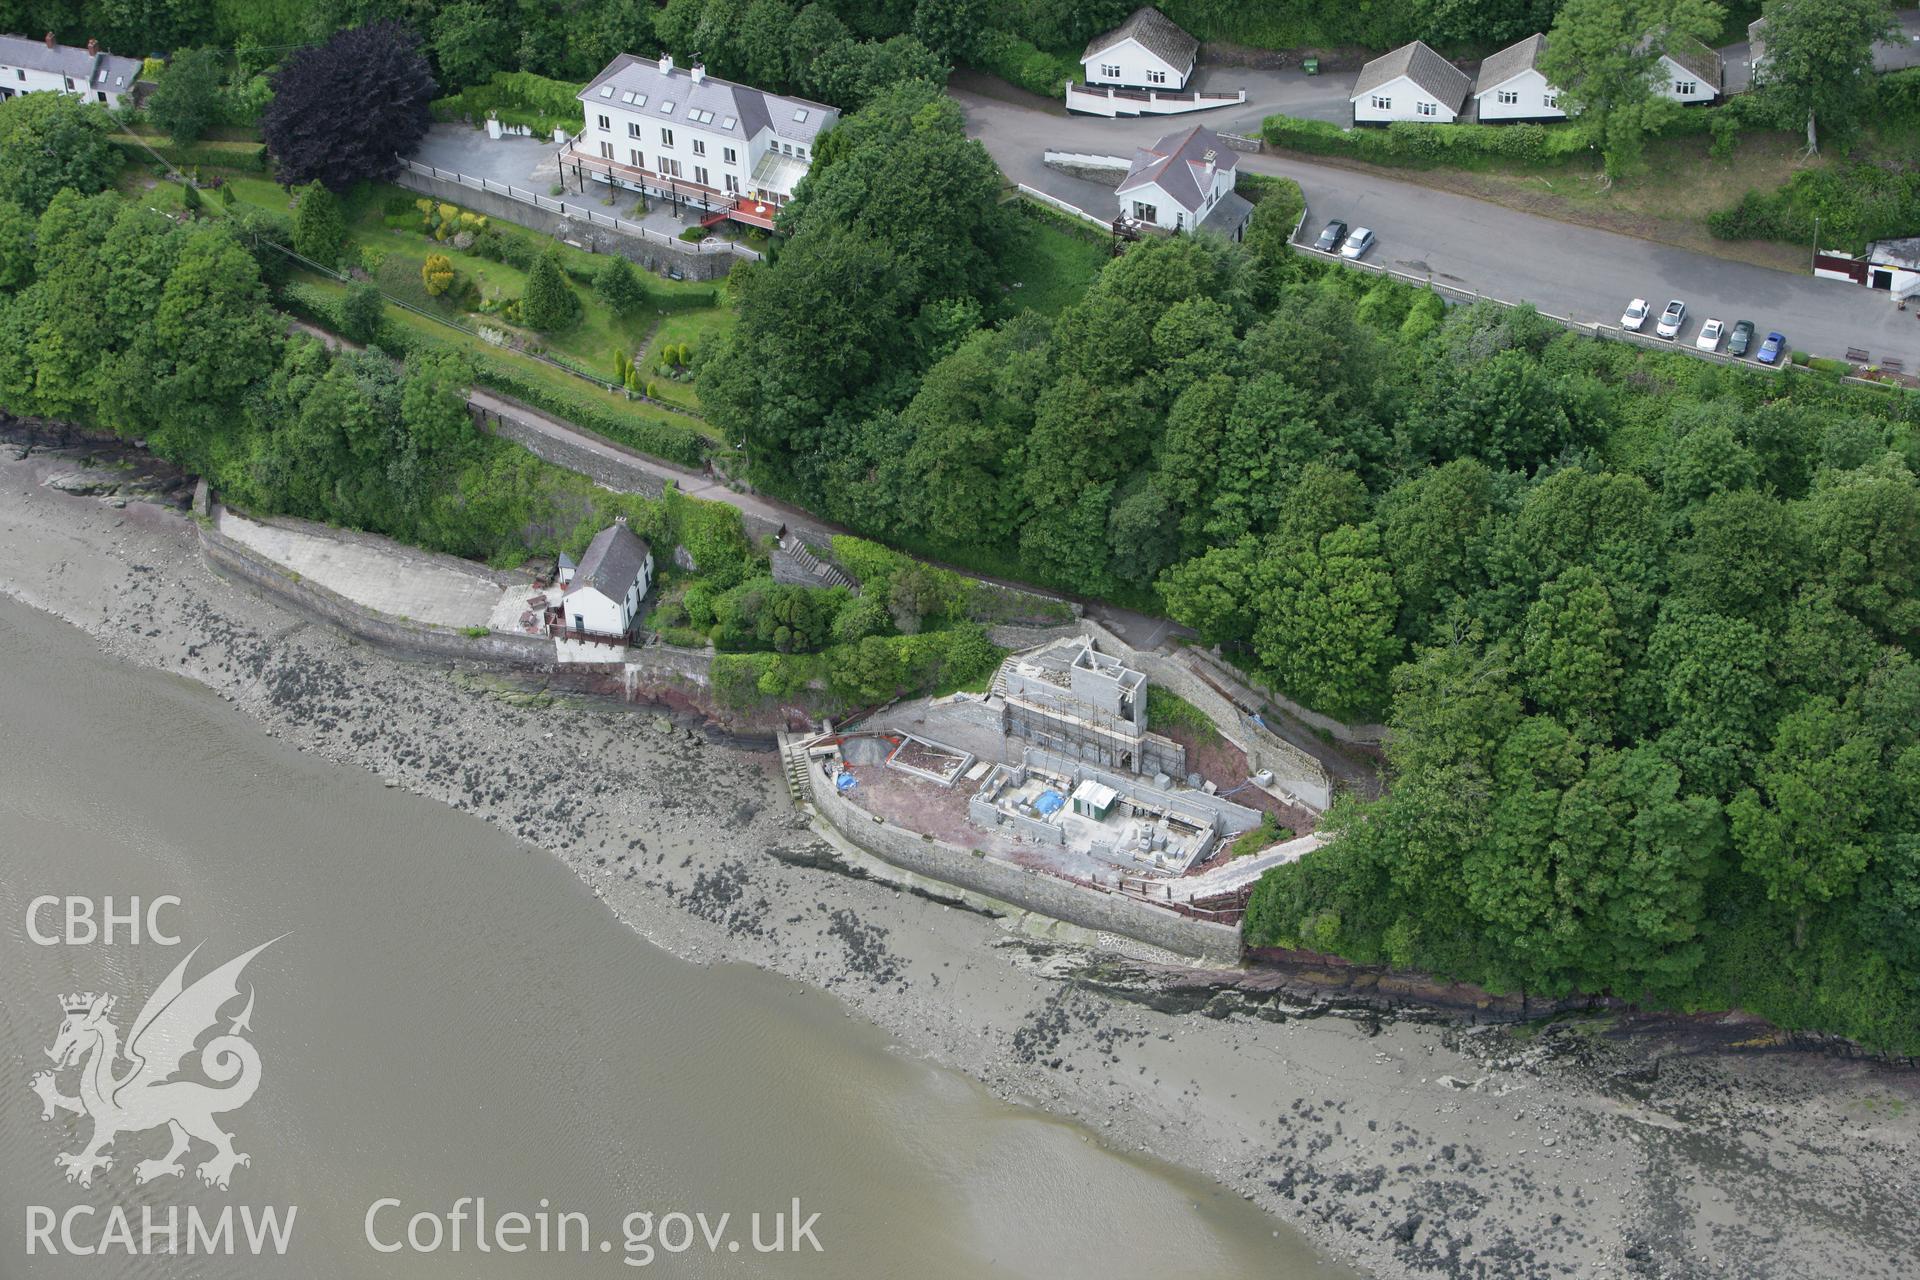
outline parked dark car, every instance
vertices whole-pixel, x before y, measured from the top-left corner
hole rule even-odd
[[[1755,332],[1755,327],[1752,321],[1740,320],[1731,329],[1727,346],[1727,353],[1734,357],[1742,357],[1746,356],[1752,344]]]
[[[1775,363],[1784,355],[1786,340],[1783,334],[1773,331],[1768,333],[1755,358],[1761,363],[1770,365]]]
[[[1347,236],[1348,226],[1344,221],[1335,220],[1329,222],[1320,234],[1314,245],[1316,250],[1329,253],[1337,252]]]

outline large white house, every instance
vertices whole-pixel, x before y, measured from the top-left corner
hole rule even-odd
[[[1196,125],[1136,151],[1128,172],[1117,188],[1121,217],[1167,231],[1203,230],[1240,240],[1253,206],[1234,192],[1238,156],[1212,131]]]
[[[1723,86],[1724,70],[1721,55],[1692,37],[1674,33],[1669,35],[1654,78],[1655,91],[1681,104],[1710,104],[1720,97]]]
[[[740,220],[767,227],[808,170],[820,136],[837,122],[841,113],[831,106],[770,93],[706,75],[702,66],[676,67],[670,55],[649,61],[624,54],[614,59],[578,96],[585,108],[585,132],[562,153],[562,164],[580,176],[730,211]]]
[[[50,31],[41,41],[13,35],[0,35],[0,101],[24,93],[42,91],[65,92],[111,108],[119,106],[123,96],[132,93],[143,66],[140,60],[106,53],[91,39],[84,49],[58,44]]]
[[[1486,58],[1480,66],[1473,93],[1478,120],[1484,123],[1565,120],[1566,112],[1560,105],[1560,91],[1539,71],[1538,64],[1546,46],[1546,36],[1535,34]]]
[[[577,566],[560,565],[563,590],[561,603],[562,623],[566,629],[593,637],[624,639],[630,635],[641,601],[650,589],[654,571],[654,562],[649,544],[632,532],[623,519],[596,533]]]
[[[1085,83],[1132,89],[1178,91],[1184,88],[1193,71],[1199,42],[1154,7],[1144,6],[1133,12],[1120,26],[1090,41],[1081,59]]]
[[[1454,123],[1462,114],[1473,80],[1422,41],[1416,40],[1366,63],[1359,74],[1351,98],[1355,123],[1386,123],[1403,120],[1430,123]]]

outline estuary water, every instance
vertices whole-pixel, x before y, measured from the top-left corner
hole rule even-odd
[[[0,1277],[392,1277],[597,1275],[915,1277],[1351,1276],[1249,1204],[1180,1169],[1104,1150],[1086,1129],[996,1101],[969,1078],[918,1059],[819,991],[753,968],[686,964],[624,928],[560,863],[474,819],[279,743],[201,686],[104,657],[84,634],[0,596]],[[121,1134],[86,1188],[66,1180],[55,1157],[83,1149],[93,1121],[62,1110],[46,1121],[31,1078],[50,1068],[69,993],[113,993],[103,1019],[124,1039],[150,995],[186,958],[185,984],[272,939],[245,967],[209,1035],[233,1030],[258,1051],[257,1092],[214,1120],[250,1160],[232,1167],[225,1191],[196,1176],[215,1149],[196,1140],[177,1175],[136,1181],[138,1163],[167,1153],[167,1122],[193,1110],[128,1086],[114,1104],[151,1127]],[[75,1097],[90,1058],[59,1072],[49,1093]],[[181,1250],[213,1240],[214,1256],[165,1254],[171,1222]],[[271,1212],[286,1234],[248,1242]],[[116,937],[86,939],[99,929],[111,897]],[[137,897],[142,918],[137,942],[124,918]],[[220,1252],[222,1214],[235,1239]],[[193,1052],[182,1074],[203,1080]]]

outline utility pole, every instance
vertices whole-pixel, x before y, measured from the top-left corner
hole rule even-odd
[[[1818,244],[1821,221],[1821,215],[1816,214],[1813,241],[1810,256],[1810,270],[1817,270]]]

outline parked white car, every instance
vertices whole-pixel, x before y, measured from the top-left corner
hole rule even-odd
[[[1711,352],[1717,351],[1723,336],[1724,328],[1722,321],[1716,318],[1710,318],[1704,324],[1696,340],[1696,347],[1702,351]]]
[[[1642,298],[1634,298],[1624,313],[1620,322],[1623,329],[1636,332],[1641,330],[1650,311],[1648,302]]]
[[[1361,227],[1353,230],[1342,245],[1339,251],[1343,258],[1357,260],[1364,256],[1375,244],[1375,235],[1369,228]]]
[[[1686,320],[1686,304],[1681,299],[1669,301],[1656,326],[1656,336],[1667,339],[1675,339]]]

